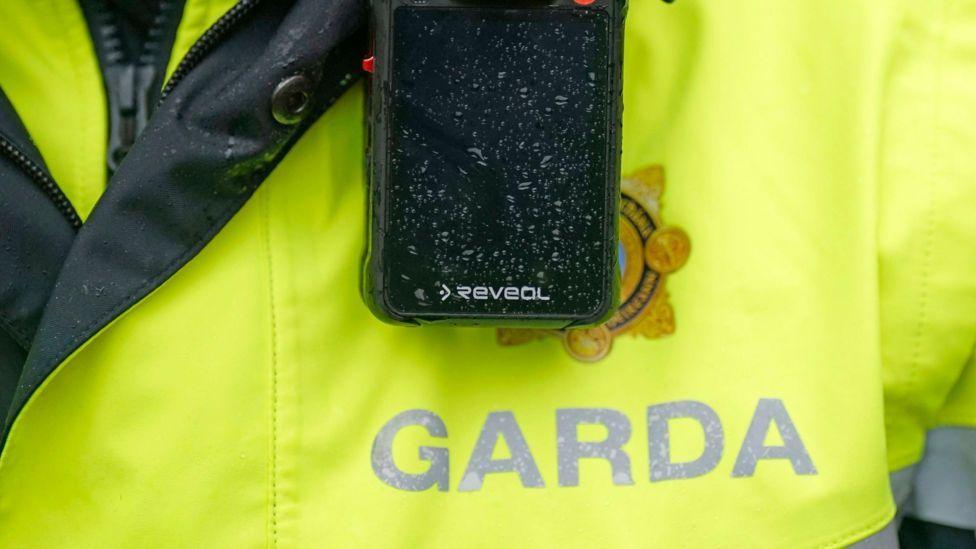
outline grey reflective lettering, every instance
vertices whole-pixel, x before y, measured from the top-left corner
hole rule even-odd
[[[506,300],[519,300],[519,290],[514,287],[506,287],[504,290],[504,296]]]
[[[647,409],[650,481],[656,482],[674,479],[686,479],[703,475],[714,469],[721,459],[724,448],[724,433],[720,419],[714,410],[706,404],[696,401],[679,401],[651,406]],[[676,418],[689,418],[698,422],[703,430],[705,441],[704,449],[701,455],[693,461],[677,463],[671,461],[669,421]]]
[[[380,480],[394,488],[410,491],[422,491],[436,485],[440,491],[447,491],[449,487],[449,456],[447,448],[421,446],[418,453],[421,459],[430,462],[430,466],[425,473],[413,474],[402,471],[394,462],[392,451],[395,436],[405,427],[414,425],[424,427],[430,436],[438,438],[448,437],[446,427],[441,418],[434,413],[426,410],[409,410],[399,414],[386,423],[379,432],[373,442],[371,457],[373,471]]]
[[[474,287],[473,291],[473,295],[474,299],[479,300],[487,300],[489,295],[487,288],[482,286],[477,286],[479,287]]]
[[[457,289],[457,294],[461,297],[467,300],[471,300],[471,294],[472,288],[465,286],[458,286]]]
[[[765,459],[788,459],[797,475],[816,475],[817,471],[801,438],[781,399],[760,399],[750,424],[732,472],[732,477],[749,477],[754,475],[758,461]],[[784,445],[780,446],[766,446],[764,443],[770,427],[775,422]]]
[[[621,447],[630,440],[631,426],[629,419],[619,411],[608,409],[573,408],[557,410],[557,454],[559,486],[579,486],[579,458],[597,458],[606,459],[611,465],[613,483],[617,485],[632,485],[631,464],[628,454]],[[578,437],[578,428],[579,424],[601,424],[607,429],[607,437],[602,442],[579,442]]]
[[[508,411],[491,412],[486,419],[458,489],[463,492],[480,490],[483,484],[485,475],[490,473],[517,472],[524,487],[544,487],[544,482],[528,446],[512,412]],[[511,454],[511,458],[501,459],[491,459],[499,437],[503,438]]]

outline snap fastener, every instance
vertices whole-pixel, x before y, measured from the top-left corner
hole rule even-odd
[[[311,85],[309,79],[302,75],[294,75],[285,79],[278,84],[272,95],[272,114],[279,123],[286,125],[293,125],[299,123],[309,112],[311,100]]]

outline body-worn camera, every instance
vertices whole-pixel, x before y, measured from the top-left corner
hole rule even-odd
[[[363,298],[377,316],[389,322],[508,325],[521,327],[564,328],[599,323],[612,313],[618,300],[617,241],[620,158],[622,40],[625,0],[480,1],[476,0],[372,0],[373,55],[363,66],[373,72],[366,101],[368,196],[367,234],[362,281]]]

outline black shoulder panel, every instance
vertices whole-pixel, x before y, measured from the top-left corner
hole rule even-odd
[[[75,235],[74,228],[32,178],[6,156],[0,153],[0,340],[0,399],[0,411],[6,412],[26,356],[59,271]],[[41,156],[33,144],[11,104],[0,89],[0,136],[39,169],[45,169]]]
[[[238,211],[310,124],[351,85],[366,47],[364,4],[358,0],[267,0],[254,7],[217,45],[203,45],[211,52],[171,90],[122,164],[76,239],[58,279],[17,388],[4,428],[4,440],[16,415],[44,379],[81,344],[161,284],[199,252]],[[310,115],[292,125],[277,122],[272,113],[272,94],[282,81],[301,74],[310,91]]]
[[[0,333],[0,407],[5,410],[9,405],[18,381],[27,352],[21,347],[7,333]]]

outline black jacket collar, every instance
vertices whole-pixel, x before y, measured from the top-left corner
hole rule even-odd
[[[207,37],[195,46],[208,54],[183,78],[162,103],[73,242],[48,303],[14,395],[4,432],[4,439],[21,408],[51,372],[86,341],[160,285],[198,253],[238,211],[308,127],[354,82],[366,44],[364,9],[360,0],[241,1],[238,5],[250,6],[244,15],[214,25],[228,30],[217,44]],[[311,94],[310,115],[296,125],[283,125],[273,118],[270,98],[281,81],[299,74],[307,80]]]

